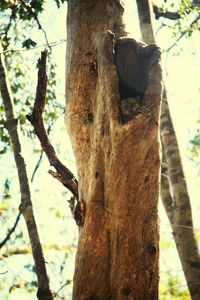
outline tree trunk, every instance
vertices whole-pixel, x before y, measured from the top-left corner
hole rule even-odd
[[[173,195],[171,205],[168,204],[167,214],[172,226],[172,230],[176,245],[179,255],[191,297],[194,300],[200,300],[200,258],[198,246],[193,227],[192,211],[191,209],[190,200],[184,175],[179,151],[175,133],[171,119],[166,96],[166,93],[164,93],[162,108],[161,127],[161,134],[164,153],[167,164],[167,169],[165,174],[162,174],[163,179],[162,180],[162,189],[161,198],[166,202],[165,194],[166,190],[166,180],[168,179],[170,183],[170,189]],[[173,214],[170,213],[173,209]]]
[[[25,162],[22,152],[21,145],[18,132],[17,120],[14,114],[13,102],[6,73],[5,65],[0,54],[0,93],[2,97],[6,118],[5,124],[10,136],[10,138],[12,145],[15,162],[17,170],[20,189],[21,199],[21,203],[19,207],[20,212],[23,214],[27,228],[31,245],[32,252],[35,265],[35,270],[38,282],[38,286],[37,297],[40,300],[53,300],[53,296],[49,286],[49,280],[47,274],[43,251],[40,240],[36,223],[32,205],[32,201],[31,196]]]
[[[113,32],[117,38],[124,35],[124,28],[122,22],[123,9],[119,0],[84,0],[68,1],[68,31],[66,83],[67,108],[66,121],[76,159],[79,183],[79,198],[84,208],[84,223],[81,227],[76,259],[73,295],[73,300],[90,299],[130,299],[139,300],[158,299],[158,271],[159,241],[157,220],[158,220],[157,206],[159,191],[159,168],[160,164],[158,134],[158,123],[160,103],[162,90],[160,65],[155,59],[157,55],[157,49],[150,49],[131,40],[118,41],[119,61],[124,52],[129,50],[123,48],[126,42],[134,47],[129,52],[134,58],[135,70],[145,58],[144,66],[148,62],[148,67],[144,72],[148,80],[141,106],[128,120],[123,118],[122,99],[120,99],[118,74],[115,66]],[[137,101],[137,98],[128,98]]]
[[[192,214],[189,195],[188,192],[182,165],[178,144],[169,109],[168,104],[166,90],[163,95],[161,114],[161,137],[163,153],[163,161],[166,166],[163,166],[161,186],[161,197],[170,222],[172,226],[173,234],[181,262],[192,300],[200,300],[200,256],[197,241],[194,234]],[[148,0],[137,0],[138,11],[142,36],[145,43],[155,43],[155,39],[151,22],[150,9]]]

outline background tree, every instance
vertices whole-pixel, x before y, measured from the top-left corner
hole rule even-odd
[[[183,169],[176,136],[172,122],[167,99],[166,90],[165,90],[162,101],[161,122],[161,137],[163,153],[162,182],[161,189],[161,197],[171,224],[172,225],[173,233],[177,248],[183,268],[192,299],[200,299],[200,271],[199,267],[200,263],[200,258],[198,246],[193,229],[193,223],[190,199],[188,192]],[[138,1],[137,2],[142,37],[144,41],[148,43],[154,43],[155,40],[151,23],[149,0]],[[184,7],[187,14],[188,12],[188,7]],[[180,19],[180,14],[176,17]],[[167,17],[166,12],[163,16]],[[158,17],[158,12],[155,16]]]
[[[13,106],[13,102],[9,90],[8,82],[6,76],[5,69],[1,56],[0,59],[0,89],[2,97],[5,110],[6,118],[5,125],[10,135],[16,166],[18,173],[21,197],[21,203],[19,208],[24,217],[27,227],[31,244],[32,251],[35,264],[37,277],[38,281],[38,291],[37,293],[38,299],[49,300],[53,299],[53,297],[49,287],[49,282],[46,270],[45,262],[41,245],[36,223],[32,207],[32,203],[30,191],[26,169],[25,162],[21,152],[21,146],[18,134],[17,125],[17,120],[14,115]]]
[[[7,70],[9,79],[11,79],[11,90],[14,96],[14,101],[17,119],[19,120],[18,129],[21,129],[24,136],[29,137],[33,137],[33,128],[26,123],[26,115],[32,108],[32,102],[34,98],[34,76],[31,77],[30,67],[29,63],[25,62],[28,56],[31,64],[36,65],[38,55],[30,57],[29,53],[22,51],[36,47],[36,42],[26,37],[30,36],[30,30],[35,34],[33,27],[34,24],[37,24],[44,37],[44,43],[47,43],[43,28],[39,26],[40,22],[37,15],[42,9],[38,3],[33,3],[32,10],[32,16],[28,15],[30,7],[26,7],[26,3],[15,3],[15,6],[12,1],[5,1],[5,3],[1,2],[2,16],[2,20],[4,20],[5,24],[1,23],[3,48],[0,53],[5,56]],[[4,276],[0,276],[6,278],[2,284],[5,284],[6,289],[13,293],[17,289],[24,287],[27,291],[32,292],[37,284],[34,276],[35,272],[35,268],[32,264],[31,259],[22,263],[22,265],[15,263],[15,267],[20,269],[23,265],[26,270],[33,273],[33,279],[28,282],[23,283],[23,273],[15,276],[9,287],[10,271],[9,270],[9,258],[14,254],[21,254],[29,253],[29,247],[26,243],[26,238],[21,234],[25,232],[20,230],[23,226],[22,220],[13,237],[11,234],[16,228],[20,215],[18,215],[15,224],[3,240],[4,235],[2,231],[2,240],[1,244],[3,257],[8,256],[8,261],[3,268],[7,270]],[[50,64],[50,70],[48,70],[47,103],[50,103],[46,108],[44,116],[46,122],[48,120],[48,131],[59,116],[64,113],[64,108],[57,102],[55,94],[57,90],[56,86],[55,69],[56,67],[51,56],[48,61]],[[4,203],[7,204],[4,209],[2,208],[4,223],[3,229],[9,228],[16,212],[13,208],[14,205],[17,207],[20,203],[16,201],[14,203],[13,199],[18,197],[17,190],[14,197],[9,197],[12,195],[13,185],[17,188],[12,179],[5,181],[6,194]],[[2,149],[2,154],[6,152],[9,153],[10,140],[5,127],[6,121],[4,115],[3,105],[1,105],[1,110],[2,121],[1,125]],[[11,10],[13,12],[11,21],[9,26],[6,26],[7,18]],[[56,212],[55,208],[52,216],[59,218],[59,208]],[[33,145],[37,158],[38,146],[34,144]],[[38,255],[38,260],[43,259],[43,255],[40,255],[36,248]],[[32,229],[32,238],[35,239],[35,235]],[[11,238],[9,246],[5,243]],[[22,148],[27,145],[22,142]],[[19,34],[19,28],[23,29]],[[12,241],[15,236],[16,242]],[[66,257],[68,251],[66,246]],[[39,268],[42,269],[41,263]],[[15,204],[11,205],[11,201]],[[10,212],[12,206],[12,214]],[[24,155],[27,157],[28,153]],[[55,248],[53,244],[51,247]]]

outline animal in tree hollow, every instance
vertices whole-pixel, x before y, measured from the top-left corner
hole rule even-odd
[[[126,109],[126,117],[127,115],[127,106],[132,115],[137,113],[138,111],[142,113],[142,111],[146,112],[146,109],[140,109],[143,105],[143,100],[146,88],[147,88],[149,77],[149,71],[152,65],[159,60],[160,56],[160,49],[155,44],[147,45],[147,46],[141,42],[137,42],[133,39],[127,38],[121,38],[116,40],[114,49],[115,55],[115,62],[119,78],[119,92],[121,103],[122,115],[125,107]],[[124,99],[128,99],[127,101]]]

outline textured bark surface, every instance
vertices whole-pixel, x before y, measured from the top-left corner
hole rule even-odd
[[[166,90],[163,95],[161,114],[161,136],[163,155],[163,162],[161,186],[161,197],[172,227],[174,238],[181,262],[191,297],[194,300],[200,299],[200,256],[197,241],[194,234],[193,225],[191,206],[183,169],[176,136],[171,117],[168,105]],[[145,42],[155,43],[155,40],[152,27],[149,4],[149,0],[137,0],[138,11],[140,22],[142,37]]]
[[[72,144],[77,164],[79,184],[79,199],[85,202],[85,219],[83,227],[81,227],[75,267],[73,300],[90,299],[124,299],[145,300],[158,298],[158,266],[159,246],[157,218],[157,205],[159,190],[159,168],[160,164],[158,134],[158,121],[161,95],[162,91],[161,78],[161,72],[159,63],[153,64],[148,74],[148,84],[146,89],[143,103],[148,106],[151,115],[140,114],[125,124],[121,123],[120,109],[119,80],[114,62],[113,45],[112,35],[107,30],[114,32],[117,37],[123,36],[122,16],[123,10],[119,1],[115,0],[101,1],[86,1],[75,0],[69,1],[68,14],[68,37],[66,79],[67,110],[66,121]]]

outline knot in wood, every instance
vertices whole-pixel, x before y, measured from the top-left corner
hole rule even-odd
[[[158,249],[156,245],[157,244],[151,243],[150,243],[147,248],[149,254],[151,255],[155,255],[157,253]]]

